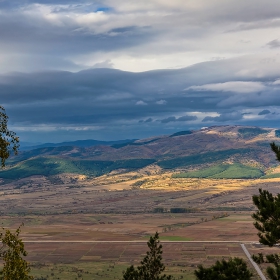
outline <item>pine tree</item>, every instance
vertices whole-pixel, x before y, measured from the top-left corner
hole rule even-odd
[[[254,205],[259,209],[251,215],[255,220],[254,225],[258,231],[259,241],[262,244],[267,245],[271,247],[279,243],[280,239],[280,194],[273,196],[273,194],[266,190],[259,189],[259,195],[255,195],[252,197]],[[252,257],[254,261],[260,264],[265,263],[270,263],[274,265],[274,267],[267,267],[266,271],[269,278],[273,280],[280,280],[280,259],[278,254],[272,254],[264,256],[262,253],[258,255],[253,255]],[[274,143],[270,144],[272,150],[275,154],[278,161],[280,161],[280,147]]]
[[[170,280],[174,277],[165,275],[161,275],[165,268],[164,264],[162,262],[162,245],[160,244],[158,231],[154,236],[151,236],[147,244],[150,250],[146,254],[145,258],[141,261],[141,265],[136,268],[132,265],[124,272],[123,276],[123,280]]]
[[[260,243],[265,245],[272,246],[279,242],[280,238],[280,194],[273,196],[269,191],[265,190],[259,189],[259,195],[255,195],[252,197],[254,205],[259,209],[251,215],[255,220],[254,225],[258,231],[259,241]]]

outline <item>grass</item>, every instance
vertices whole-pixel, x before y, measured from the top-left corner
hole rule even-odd
[[[269,174],[261,177],[261,179],[267,179],[276,178],[280,178],[280,173],[276,173],[272,174]]]
[[[65,159],[53,157],[37,157],[19,163],[13,167],[5,170],[0,171],[0,177],[4,179],[19,179],[24,178],[35,175],[50,176],[57,175],[63,173],[73,173],[82,174],[95,177],[108,173],[116,169],[133,169],[142,168],[154,162],[154,159],[133,159],[113,161],[104,161],[82,160]]]
[[[193,239],[184,237],[176,236],[161,236],[160,239],[162,241],[190,241]]]
[[[160,239],[160,241],[192,241],[192,239],[190,238],[179,236],[162,236],[161,234]],[[151,235],[146,235],[148,236],[144,236],[143,239],[148,240],[149,240],[150,236]]]
[[[171,177],[176,178],[201,178],[222,179],[246,179],[259,178],[263,175],[262,171],[256,168],[250,166],[246,166],[241,164],[236,163],[234,164],[222,164],[213,166],[196,171],[180,173],[179,174],[175,174]]]
[[[113,263],[107,262],[91,261],[89,262],[83,262],[68,264],[52,264],[42,265],[38,264],[32,266],[31,270],[31,274],[37,278],[44,277],[43,279],[47,279],[52,280],[56,279],[65,280],[75,280],[77,279],[90,280],[94,279],[99,280],[103,279],[106,280],[117,279],[121,279],[122,275],[122,271],[126,269],[127,266],[123,264],[114,265]]]
[[[130,264],[109,262],[91,261],[86,262],[80,262],[68,264],[51,264],[53,263],[45,264],[39,264],[31,266],[31,275],[36,277],[34,279],[63,280],[78,280],[76,279],[91,280],[93,279],[98,280],[105,280],[122,279],[123,272],[130,266]],[[171,274],[177,279],[190,280],[194,280],[195,278],[192,268],[182,266],[178,266],[177,264],[166,265],[166,270],[163,272],[168,275]]]
[[[176,159],[164,160],[157,162],[157,164],[161,167],[165,169],[171,169],[181,167],[185,167],[193,165],[197,165],[209,163],[213,163],[218,161],[222,161],[227,159],[232,156],[240,156],[240,154],[243,158],[246,154],[251,153],[256,153],[258,152],[253,149],[231,149],[229,150],[217,151],[200,154],[177,158]]]

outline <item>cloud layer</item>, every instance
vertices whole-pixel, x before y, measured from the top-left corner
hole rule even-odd
[[[280,3],[276,0],[269,0],[225,1],[221,0],[211,1],[199,0],[193,1],[175,0],[171,2],[166,0],[143,0],[139,1],[107,0],[92,1],[88,0],[66,1],[13,0],[0,2],[0,69],[2,73],[10,71],[65,70],[75,71],[95,67],[112,67],[123,70],[140,72],[146,70],[170,68],[181,68],[199,62],[229,58],[252,53],[257,54],[272,54],[274,60],[279,50],[279,34],[280,22],[278,12],[280,8]]]
[[[205,125],[240,124],[278,126],[280,109],[280,57],[280,21],[279,16],[280,2],[276,0],[223,1],[145,0],[138,1],[108,0],[91,1],[87,0],[15,0],[0,2],[0,91],[1,103],[6,107],[12,126],[25,141],[61,141],[73,139],[115,139],[147,137],[156,134],[166,134],[185,129],[195,129]]]
[[[168,134],[176,131],[188,129],[196,129],[206,125],[227,124],[262,125],[271,127],[279,125],[280,102],[279,85],[279,63],[275,63],[274,69],[262,67],[263,75],[257,79],[254,72],[262,57],[252,63],[251,59],[243,57],[241,62],[235,59],[207,62],[185,68],[173,70],[161,70],[136,73],[128,72],[112,69],[94,69],[77,72],[55,71],[4,74],[0,76],[0,94],[2,102],[11,118],[14,129],[24,137],[29,139],[34,136],[38,140],[48,138],[53,141],[57,139],[86,138],[109,139],[139,138],[157,134]]]

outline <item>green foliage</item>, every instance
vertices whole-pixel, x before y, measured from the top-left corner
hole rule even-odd
[[[273,143],[270,144],[272,151],[275,153],[276,157],[277,160],[280,161],[280,147],[273,142]]]
[[[252,197],[254,205],[259,209],[256,212],[252,214],[253,219],[255,220],[254,225],[259,232],[258,233],[259,238],[259,242],[265,245],[272,246],[279,242],[280,238],[280,194],[274,196],[266,190],[259,189],[259,195],[255,195]]]
[[[249,279],[253,276],[251,272],[248,270],[246,262],[239,258],[230,258],[227,262],[226,260],[218,261],[214,265],[209,268],[205,268],[201,265],[198,266],[198,270],[195,270],[195,275],[198,280],[245,280]]]
[[[256,152],[254,149],[229,149],[231,150],[226,150],[210,152],[183,157],[172,159],[160,161],[156,163],[161,167],[165,169],[171,169],[181,167],[185,167],[194,165],[199,164],[213,163],[214,162],[225,160],[232,156],[243,155]]]
[[[8,117],[3,106],[0,106],[0,150],[1,166],[4,167],[5,165],[5,161],[9,158],[10,154],[10,151],[11,147],[13,151],[16,155],[17,154],[19,146],[19,139],[16,135],[15,132],[9,130],[7,125],[8,121]]]
[[[155,236],[151,236],[147,244],[150,250],[146,254],[145,258],[141,261],[141,265],[136,268],[134,266],[130,266],[123,274],[123,280],[169,280],[173,279],[172,276],[161,275],[165,268],[164,264],[162,262],[162,245],[159,244],[159,234],[156,232]]]
[[[275,130],[275,136],[279,138],[280,138],[280,130]]]
[[[252,138],[258,136],[258,135],[268,133],[268,131],[257,127],[253,128],[241,128],[238,130],[239,134],[241,134],[243,138]]]
[[[175,133],[169,136],[170,137],[174,137],[179,136],[188,135],[192,134],[192,131],[181,131],[176,133]]]
[[[235,163],[236,164],[222,164],[213,166],[203,169],[196,171],[180,173],[181,174],[175,174],[171,177],[176,178],[204,178],[223,179],[221,178],[228,179],[241,179],[258,178],[262,176],[264,174],[258,169],[253,167]]]
[[[28,255],[24,248],[24,242],[19,238],[20,230],[20,226],[14,234],[9,230],[5,230],[5,232],[0,234],[1,241],[3,245],[0,255],[4,262],[3,269],[1,273],[0,279],[5,280],[30,280],[34,278],[29,275],[30,269],[29,264],[22,257]]]
[[[252,197],[254,205],[259,209],[251,215],[255,220],[254,225],[258,231],[259,242],[263,244],[271,247],[279,243],[280,237],[280,194],[273,196],[269,191],[265,190],[259,189],[259,195],[255,195]],[[274,267],[269,266],[266,270],[269,278],[273,280],[280,280],[280,257],[276,254],[272,254],[264,256],[263,254],[252,255],[253,260],[259,264],[266,263],[272,263]],[[278,161],[280,161],[280,147],[273,142],[270,145],[272,150],[275,154]],[[276,174],[270,174],[273,175],[278,175]]]
[[[280,178],[280,173],[272,173],[274,174],[269,174],[261,177],[261,179],[265,179],[276,178]]]
[[[252,259],[257,263],[259,264],[266,263],[271,263],[275,266],[273,267],[269,266],[266,270],[267,273],[269,278],[273,280],[279,280],[280,278],[280,259],[278,255],[276,254],[272,254],[264,256],[262,253],[257,254],[259,255],[252,255]]]
[[[107,173],[111,172],[112,170],[124,168],[125,169],[132,169],[141,168],[147,166],[155,161],[152,159],[134,159],[114,161],[104,161],[82,160],[65,159],[61,158],[51,157],[40,157],[36,158],[33,158],[22,162],[11,168],[6,170],[0,171],[1,178],[6,179],[18,179],[36,175],[50,176],[57,175],[63,173],[71,173],[84,174],[90,176],[100,176]]]

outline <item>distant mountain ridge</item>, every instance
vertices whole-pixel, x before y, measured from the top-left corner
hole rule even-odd
[[[71,146],[80,147],[86,147],[102,145],[108,146],[121,144],[133,142],[137,140],[138,139],[129,139],[113,141],[103,141],[97,140],[90,139],[86,140],[81,140],[71,141],[56,143],[45,143],[34,145],[30,143],[21,146],[20,150],[23,151],[36,149],[40,148],[57,147]]]
[[[108,142],[92,140],[88,140],[59,143],[58,146],[46,147],[48,143],[34,149],[20,152],[18,156],[12,157],[9,161],[10,167],[0,172],[0,178],[7,179],[19,179],[34,175],[51,176],[66,173],[74,173],[89,176],[99,176],[117,170],[124,172],[131,170],[139,170],[151,165],[161,169],[173,171],[177,177],[216,178],[246,178],[275,177],[280,176],[274,169],[277,163],[268,143],[280,141],[280,131],[276,129],[246,126],[216,126],[194,131],[181,131],[171,135],[155,136],[147,139],[133,140],[125,140]]]

